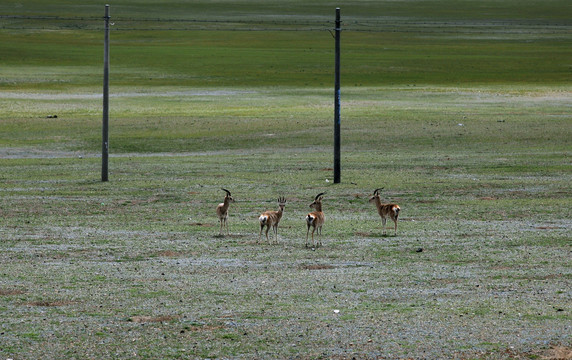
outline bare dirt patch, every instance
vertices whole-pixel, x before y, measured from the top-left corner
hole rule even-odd
[[[16,289],[0,289],[0,296],[7,296],[20,295],[25,293],[25,291]]]
[[[301,264],[300,266],[299,264],[299,269],[306,270],[326,270],[333,269],[336,267],[335,266],[327,264]]]
[[[192,226],[207,227],[214,227],[215,225],[211,223],[204,223],[200,222],[196,222],[191,224]]]
[[[64,301],[60,300],[54,301],[49,301],[41,300],[39,301],[35,301],[26,303],[27,306],[42,307],[57,307],[61,306],[72,305],[76,303],[72,301]]]
[[[372,235],[372,233],[370,232],[365,232],[357,231],[359,232],[355,232],[355,236],[364,237],[371,237]]]
[[[166,316],[134,316],[128,319],[131,321],[137,323],[151,323],[170,322],[179,319],[179,316],[164,315]]]
[[[542,359],[551,360],[571,360],[572,358],[572,348],[567,347],[563,346],[553,346],[543,357],[542,355]]]

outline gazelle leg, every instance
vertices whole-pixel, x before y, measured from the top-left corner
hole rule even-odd
[[[275,237],[275,243],[278,244],[278,238],[277,234],[278,226],[277,224],[274,229]]]
[[[316,227],[313,227],[312,234],[312,242],[314,249],[316,246],[316,244],[314,240],[314,232],[316,231]]]

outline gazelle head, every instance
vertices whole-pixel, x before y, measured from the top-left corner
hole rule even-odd
[[[284,197],[280,197],[278,198],[278,202],[280,210],[281,211],[283,211],[286,203],[286,199]]]
[[[226,192],[227,196],[226,194],[225,199],[226,200],[228,199],[229,202],[235,202],[234,198],[231,195],[230,191],[227,190],[223,188],[221,188],[222,190]]]
[[[319,193],[315,198],[315,199],[310,205],[311,208],[316,208],[318,211],[318,207],[322,208],[321,207],[321,201],[324,194],[325,193]]]
[[[383,188],[379,188],[375,190],[374,189],[373,195],[369,200],[369,202],[374,202],[375,200],[380,198],[379,191],[385,189]]]

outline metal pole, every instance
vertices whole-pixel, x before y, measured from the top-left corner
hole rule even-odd
[[[340,8],[336,8],[335,33],[335,100],[334,123],[334,183],[340,183],[341,172],[340,167],[340,122],[341,124],[340,115],[340,37],[341,31],[340,12]]]
[[[110,20],[109,11],[109,6],[108,3],[105,7],[105,18],[104,16],[105,24],[104,47],[104,68],[103,91],[103,109],[102,144],[102,169],[101,176],[102,182],[108,181],[108,166],[109,144],[109,131],[108,127],[109,117],[109,18]]]

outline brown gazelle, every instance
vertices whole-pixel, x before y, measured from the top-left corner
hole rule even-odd
[[[313,247],[320,246],[322,245],[321,240],[322,226],[325,220],[324,214],[322,211],[322,205],[321,201],[323,197],[321,196],[325,193],[321,193],[316,196],[314,201],[310,205],[310,207],[315,209],[315,211],[311,212],[306,216],[307,230],[306,243],[306,247],[308,247],[308,238],[310,227],[312,227],[312,243]],[[314,232],[317,231],[318,239],[316,245],[314,242]]]
[[[377,208],[379,214],[382,220],[383,230],[384,235],[386,235],[386,230],[385,226],[386,226],[387,217],[391,218],[395,225],[394,230],[395,231],[394,235],[397,235],[397,224],[399,213],[401,209],[397,204],[393,203],[385,204],[381,203],[379,191],[384,189],[383,188],[379,188],[374,191],[373,196],[369,200],[369,202],[374,202]]]
[[[271,227],[275,235],[276,243],[278,243],[277,231],[280,220],[281,220],[286,202],[286,200],[283,196],[278,199],[279,211],[267,211],[263,213],[259,216],[260,228],[260,233],[259,237],[258,242],[260,241],[263,229],[266,225],[266,230],[265,234],[268,242],[271,243],[269,239],[268,233]]]
[[[228,209],[231,202],[235,202],[229,191],[223,188],[221,189],[226,192],[226,195],[223,203],[218,204],[217,209],[216,207],[216,212],[219,218],[220,224],[220,229],[219,233],[221,236],[224,228],[226,228],[227,234],[229,234],[228,219]]]

